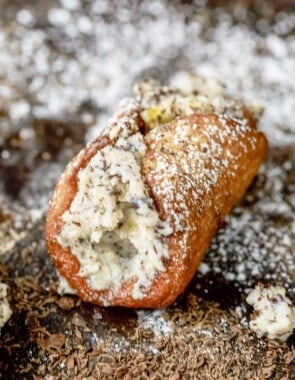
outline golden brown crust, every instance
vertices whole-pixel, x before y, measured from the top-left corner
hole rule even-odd
[[[87,147],[70,163],[55,190],[48,212],[46,227],[47,247],[60,274],[65,277],[83,300],[102,305],[109,299],[109,304],[128,307],[147,307],[156,308],[169,306],[189,283],[209,246],[223,219],[242,197],[256,174],[266,154],[267,144],[265,136],[256,130],[253,116],[248,112],[242,122],[235,121],[223,115],[197,115],[181,118],[151,131],[145,137],[147,151],[142,164],[142,173],[148,188],[162,219],[171,221],[174,232],[168,237],[169,258],[165,263],[166,270],[156,276],[149,291],[140,299],[135,299],[132,295],[133,281],[125,282],[117,292],[110,290],[98,291],[91,288],[86,279],[79,275],[80,263],[69,249],[65,249],[56,241],[63,225],[61,218],[64,212],[68,210],[77,191],[77,176],[80,169],[84,168],[97,151],[112,142],[107,136],[103,135]]]
[[[217,115],[195,115],[186,118],[184,126],[189,126],[187,138],[182,138],[181,142],[173,143],[179,121],[174,122],[160,129],[154,130],[146,139],[148,149],[143,166],[143,172],[156,204],[164,219],[171,218],[181,223],[179,231],[170,238],[169,244],[170,260],[166,272],[161,275],[161,282],[167,286],[168,297],[165,301],[165,306],[171,302],[184,290],[196,271],[215,234],[218,230],[221,222],[242,197],[256,174],[266,154],[267,144],[265,136],[253,127],[247,128],[239,137],[239,141],[232,141],[230,135],[236,138],[236,130],[238,123],[226,117],[226,122]],[[213,140],[221,149],[215,157],[202,162],[201,166],[191,164],[189,177],[186,172],[188,150],[202,151],[201,144],[212,146]],[[220,160],[224,160],[226,151],[231,153],[233,161],[220,167],[216,184],[205,190],[206,182],[200,174],[204,169],[211,173],[215,171],[214,165]],[[164,159],[168,163],[177,162],[177,167],[170,175],[172,194],[165,191],[166,182],[163,177],[169,176],[169,163],[164,171],[163,176],[159,175]],[[217,127],[221,133],[216,133],[212,136],[207,136],[208,127],[213,126]],[[180,215],[186,215],[183,219],[179,221]],[[195,125],[197,129],[190,128]],[[200,191],[194,192],[198,187]],[[224,137],[224,141],[220,140]]]

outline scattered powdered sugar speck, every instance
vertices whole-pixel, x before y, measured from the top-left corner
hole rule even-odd
[[[151,311],[139,310],[137,311],[138,323],[139,326],[147,330],[151,330],[155,337],[165,336],[170,334],[173,331],[172,326],[172,322],[168,320],[168,315],[164,309],[160,309],[158,310]]]

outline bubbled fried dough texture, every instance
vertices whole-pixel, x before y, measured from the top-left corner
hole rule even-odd
[[[267,148],[267,142],[265,136],[256,129],[252,118],[238,122],[224,116],[210,115],[195,115],[172,122],[162,127],[153,130],[145,137],[148,148],[143,165],[143,173],[154,200],[162,218],[171,220],[175,232],[169,241],[170,260],[165,273],[161,274],[163,284],[167,284],[165,306],[174,300],[186,287],[196,271],[215,234],[218,230],[223,219],[243,196],[254,178],[266,154]]]
[[[60,274],[64,276],[82,299],[100,305],[105,305],[107,299],[109,305],[131,307],[145,307],[154,308],[165,307],[172,303],[188,284],[193,276],[223,218],[241,198],[257,172],[266,152],[266,140],[263,134],[256,130],[252,119],[244,119],[243,122],[234,121],[224,116],[210,115],[194,115],[189,117],[181,118],[162,126],[158,126],[146,134],[145,139],[147,150],[142,163],[142,173],[149,191],[163,220],[169,220],[173,228],[173,233],[168,237],[169,257],[165,262],[166,270],[158,274],[153,281],[152,286],[141,299],[132,298],[133,281],[124,282],[119,290],[108,289],[101,291],[92,289],[85,278],[79,275],[80,264],[70,250],[62,248],[56,240],[62,226],[61,216],[70,206],[77,191],[77,176],[80,169],[85,167],[96,152],[111,141],[104,135],[86,148],[71,162],[56,188],[48,213],[46,231],[48,248]]]

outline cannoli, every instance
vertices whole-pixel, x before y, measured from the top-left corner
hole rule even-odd
[[[220,84],[197,77],[195,87],[188,92],[177,87],[161,86],[149,80],[136,86],[134,98],[125,101],[111,122],[103,129],[98,137],[87,146],[70,162],[55,189],[49,207],[46,225],[46,234],[48,250],[60,275],[74,292],[85,301],[105,306],[159,308],[168,306],[183,292],[194,275],[212,239],[222,224],[223,219],[241,199],[255,176],[265,156],[267,148],[266,137],[256,129],[256,121],[259,111],[256,106],[246,106],[241,102],[229,98]]]

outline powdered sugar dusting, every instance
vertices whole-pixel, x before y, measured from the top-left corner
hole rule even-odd
[[[150,311],[137,311],[138,321],[139,326],[143,327],[144,329],[151,330],[155,336],[156,337],[169,335],[173,331],[172,328],[172,322],[169,321],[166,312],[162,309],[158,309],[160,310]]]
[[[294,119],[295,65],[294,2],[286,0],[232,1],[228,7],[225,1],[107,0],[47,0],[43,1],[1,0],[0,20],[0,190],[5,196],[1,208],[11,221],[0,223],[0,231],[9,225],[18,232],[25,231],[26,237],[0,257],[4,270],[9,269],[8,282],[12,289],[9,295],[15,316],[2,328],[3,377],[70,378],[196,378],[287,378],[294,378],[294,334],[283,344],[260,339],[249,329],[250,309],[243,300],[259,281],[267,285],[282,285],[294,305],[295,241],[295,156]],[[141,328],[141,323],[128,335],[131,322],[122,309],[103,310],[82,303],[74,297],[67,297],[74,310],[59,309],[62,299],[49,289],[56,286],[56,278],[44,245],[42,227],[50,192],[67,163],[106,123],[122,96],[129,95],[136,80],[151,77],[167,83],[179,69],[219,78],[235,97],[258,101],[264,108],[262,126],[270,142],[268,159],[243,202],[226,220],[188,290],[164,317],[172,332],[155,337],[151,328]],[[63,25],[49,22],[50,8],[67,10],[69,22]],[[271,4],[288,4],[293,4],[275,14]],[[103,313],[101,323],[94,318],[99,309]],[[84,324],[83,330],[77,322],[76,314]],[[32,227],[30,214],[39,227]],[[39,283],[45,291],[35,287]],[[64,345],[52,346],[57,341]],[[28,286],[31,277],[35,282]],[[253,5],[249,12],[248,3]]]
[[[230,282],[242,287],[251,288],[260,280],[268,281],[274,284],[282,284],[293,297],[294,295],[294,275],[295,271],[294,260],[294,240],[295,236],[294,225],[294,210],[288,195],[286,196],[283,185],[294,170],[294,164],[277,167],[277,162],[269,160],[264,166],[257,180],[258,185],[263,181],[266,193],[259,190],[245,197],[244,206],[236,208],[233,213],[226,218],[227,226],[216,238],[211,247],[207,260],[212,271],[216,273],[224,273],[225,278]],[[292,200],[292,190],[290,196]]]
[[[223,217],[223,200],[211,199],[210,193],[220,186],[220,191],[231,197],[230,189],[224,189],[219,183],[228,184],[236,174],[241,164],[250,150],[246,143],[257,145],[260,138],[258,134],[252,133],[246,119],[241,119],[233,126],[229,124],[229,119],[227,115],[204,117],[189,120],[183,119],[176,120],[171,127],[156,128],[150,131],[146,138],[150,148],[157,162],[151,173],[147,170],[147,178],[155,178],[154,194],[162,200],[165,211],[170,212],[176,231],[183,231],[187,233],[198,230],[198,221],[191,218],[194,201],[200,210],[206,206],[206,202],[216,202],[216,210],[220,210],[219,217]],[[144,163],[148,168],[150,164]],[[193,204],[188,200],[193,199]]]
[[[205,29],[209,14],[197,6],[193,13],[180,5],[169,5],[155,0],[150,2],[145,1],[140,5],[141,17],[136,20],[136,29],[132,23],[136,18],[136,12],[128,12],[129,6],[128,0],[118,7],[107,2],[92,1],[87,10],[83,10],[79,1],[72,3],[62,1],[59,7],[48,9],[47,21],[43,21],[42,29],[32,28],[36,16],[33,9],[18,11],[17,21],[21,24],[14,31],[14,44],[9,43],[10,36],[5,28],[1,29],[0,36],[1,59],[0,72],[2,77],[7,79],[1,85],[1,91],[5,94],[3,107],[11,104],[12,108],[22,98],[17,95],[26,91],[39,102],[33,105],[30,112],[36,117],[56,117],[75,113],[83,103],[94,103],[98,108],[112,109],[122,96],[129,93],[136,77],[146,76],[146,72],[155,70],[161,77],[170,75],[169,62],[174,74],[177,68],[188,68],[204,75],[215,76],[223,81],[231,92],[251,100],[258,99],[264,104],[266,110],[262,123],[264,130],[268,132],[273,143],[285,143],[292,137],[293,125],[292,121],[293,97],[289,96],[294,90],[294,62],[295,46],[293,36],[284,37],[294,28],[294,18],[290,15],[282,13],[268,34],[259,33],[261,28],[261,19],[257,21],[257,33],[244,24],[233,25],[233,19],[223,11],[216,12],[216,27]],[[48,44],[48,40],[57,48],[53,52]],[[237,6],[236,16],[242,14]],[[175,57],[181,57],[175,66]],[[79,115],[86,115],[86,110]]]

